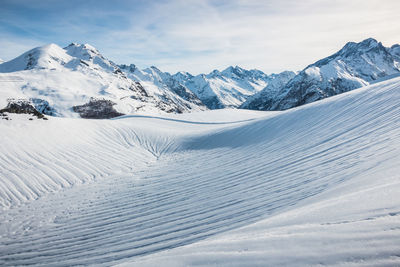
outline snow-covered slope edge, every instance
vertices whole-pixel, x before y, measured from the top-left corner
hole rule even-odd
[[[22,192],[28,191],[24,184],[31,181],[26,175],[33,165],[35,177],[43,179],[41,184],[46,186],[52,182],[45,179],[52,172],[76,172],[75,165],[95,166],[103,163],[112,175],[56,194],[48,194],[38,199],[1,212],[0,239],[0,265],[109,265],[129,260],[140,260],[141,256],[152,254],[154,260],[159,260],[157,252],[195,243],[206,238],[282,214],[309,204],[317,204],[351,194],[363,201],[354,209],[344,204],[340,214],[328,209],[332,219],[315,218],[319,229],[332,229],[332,240],[337,240],[333,250],[326,242],[319,243],[320,255],[302,251],[303,258],[294,256],[297,265],[310,263],[310,259],[317,264],[348,263],[360,259],[364,264],[398,259],[398,246],[393,245],[399,238],[399,206],[398,191],[399,155],[400,79],[397,78],[283,112],[266,113],[255,120],[219,124],[190,121],[185,113],[185,119],[132,117],[109,121],[98,121],[85,124],[81,120],[50,118],[49,123],[60,121],[54,127],[83,133],[82,141],[74,141],[73,131],[65,141],[54,129],[45,135],[37,121],[14,124],[1,121],[1,132],[7,135],[15,134],[19,138],[0,140],[6,149],[0,151],[5,159],[9,153],[18,164],[3,164],[1,171],[19,173],[22,181],[14,185]],[[272,255],[253,247],[249,241],[246,246],[236,243],[240,251],[249,251],[239,264],[243,265],[262,264],[262,255]],[[301,233],[296,241],[306,240],[305,244],[312,248],[313,241],[322,236],[322,232],[312,232],[308,224],[289,229],[291,234]],[[346,228],[349,219],[360,220],[359,228]],[[210,264],[224,261],[223,253],[209,258]],[[280,257],[286,253],[285,247],[273,246]],[[46,165],[48,159],[60,159],[59,164]],[[195,264],[197,258],[189,253],[188,262]],[[304,243],[296,243],[289,248],[304,247]],[[260,232],[253,227],[249,231],[256,235]],[[79,150],[85,141],[89,142],[83,151]],[[264,237],[270,228],[261,228]],[[44,135],[49,144],[39,142]],[[350,256],[346,244],[353,245]],[[240,254],[233,251],[232,261]],[[37,141],[29,147],[32,137]],[[176,257],[184,264],[186,259]],[[60,149],[56,147],[57,142],[61,142]],[[209,112],[210,122],[214,113]],[[9,181],[6,174],[2,180]]]

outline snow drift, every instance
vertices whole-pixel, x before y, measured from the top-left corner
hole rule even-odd
[[[11,121],[0,120],[1,141],[0,198],[2,207],[0,233],[0,265],[110,265],[129,261],[129,265],[156,265],[162,263],[174,265],[258,265],[267,263],[305,265],[330,264],[339,265],[398,264],[400,228],[399,220],[400,164],[400,78],[396,78],[284,112],[212,111],[201,113],[202,121],[195,120],[200,114],[171,115],[162,117],[128,116],[114,120],[100,121],[58,118],[29,121],[22,119],[21,115],[14,115]]]

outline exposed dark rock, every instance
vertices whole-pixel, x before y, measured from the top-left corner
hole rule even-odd
[[[77,112],[82,118],[93,119],[107,119],[117,117],[125,114],[123,114],[118,112],[112,107],[116,104],[112,102],[113,101],[102,99],[91,99],[88,103],[81,105],[75,106],[72,108],[74,112]]]
[[[82,60],[80,60],[80,63],[86,66],[89,66],[89,64]]]
[[[30,101],[24,100],[18,100],[10,99],[8,104],[7,107],[0,110],[0,114],[6,119],[8,119],[5,115],[4,113],[8,113],[25,114],[31,114],[36,117],[40,119],[44,119],[45,118],[43,114],[38,111],[31,103]]]
[[[27,59],[27,65],[25,69],[26,70],[32,69],[37,63],[33,54],[31,53],[30,53],[26,55]]]
[[[141,96],[144,97],[149,97],[148,93],[147,92],[143,86],[142,86],[140,82],[135,81],[134,84],[134,86],[131,86],[129,89],[133,91],[138,91]],[[135,95],[134,97],[133,95],[132,98],[136,99]]]
[[[223,109],[225,107],[220,101],[217,96],[213,96],[211,97],[202,99],[202,102],[210,109]]]

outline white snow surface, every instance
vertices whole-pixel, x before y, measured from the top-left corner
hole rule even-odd
[[[400,89],[400,78],[394,78],[287,111],[263,112],[243,110],[218,110],[179,115],[147,116],[126,116],[112,120],[89,120],[50,117],[48,121],[38,120],[28,121],[25,115],[10,115],[11,120],[0,120],[0,206],[0,266],[36,265],[57,266],[86,265],[107,266],[119,264],[128,266],[400,266]]]

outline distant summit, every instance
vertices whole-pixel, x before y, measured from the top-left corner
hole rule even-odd
[[[349,42],[340,50],[336,53],[326,58],[320,60],[308,66],[287,82],[284,86],[270,94],[268,88],[264,89],[262,93],[254,96],[241,106],[244,108],[263,110],[283,110],[309,103],[358,88],[369,84],[388,76],[400,74],[400,45],[395,45],[390,48],[385,47],[379,42],[372,38],[369,38],[359,43]]]
[[[140,79],[134,80],[130,78],[113,62],[104,57],[97,49],[88,44],[80,44],[72,43],[63,49],[54,43],[32,49],[16,58],[0,65],[0,79],[18,81],[7,84],[7,90],[0,91],[0,108],[7,106],[7,99],[25,99],[33,103],[39,110],[46,102],[46,110],[52,110],[51,115],[55,116],[97,118],[108,118],[119,115],[141,112],[162,113],[180,113],[192,111],[206,110],[206,108],[198,98],[186,88],[173,88],[155,85],[144,79],[145,87]],[[161,76],[161,71],[154,70],[153,76],[157,72]],[[135,68],[132,64],[130,69]]]
[[[250,96],[256,93],[265,87],[272,78],[261,71],[257,70],[246,70],[237,66],[230,66],[222,71],[216,70],[213,71],[208,74],[201,74],[194,76],[186,72],[179,72],[172,76],[177,82],[182,84],[192,91],[208,108],[213,109],[228,108],[226,107],[235,108],[239,106]]]

